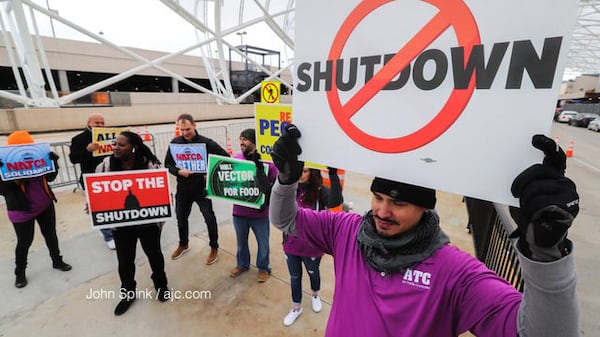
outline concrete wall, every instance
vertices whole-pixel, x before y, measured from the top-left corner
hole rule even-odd
[[[209,120],[254,117],[254,104],[226,105],[217,105],[211,95],[199,94],[153,93],[131,93],[131,100],[132,106],[108,107],[41,108],[32,108],[26,109],[20,108],[0,110],[0,134],[8,134],[15,130],[23,129],[34,132],[51,131],[59,131],[80,129],[85,125],[89,114],[97,112],[102,113],[105,117],[107,125],[114,126],[144,125],[174,122],[177,116],[182,113],[190,113],[198,120]],[[291,104],[291,96],[283,96],[282,103]]]

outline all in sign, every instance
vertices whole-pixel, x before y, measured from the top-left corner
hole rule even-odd
[[[539,8],[549,9],[550,3],[541,0],[523,1],[509,0],[498,4],[473,0],[354,0],[332,3],[307,0],[297,4],[294,100],[295,121],[304,133],[301,142],[305,155],[303,159],[450,191],[469,191],[469,195],[515,203],[508,190],[509,183],[519,170],[537,159],[527,147],[533,134],[548,131],[562,75],[562,69],[578,4],[551,0],[552,10],[540,14]],[[352,158],[325,152],[329,148],[343,148]],[[426,173],[442,177],[452,174],[452,179],[429,178]],[[472,189],[463,186],[473,185],[473,179],[479,179]],[[515,157],[514,148],[524,149]],[[469,151],[456,151],[468,147]]]

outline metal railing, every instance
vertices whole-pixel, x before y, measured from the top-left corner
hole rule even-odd
[[[497,204],[482,200],[465,197],[465,201],[469,217],[469,228],[472,234],[476,257],[484,263],[490,269],[506,280],[511,284],[519,291],[523,292],[524,284],[519,261],[517,251],[509,235],[516,229],[516,225],[510,216],[507,206]]]
[[[53,187],[61,187],[71,185],[77,185],[80,174],[79,165],[71,163],[69,159],[70,148],[70,141],[63,141],[50,143],[51,150],[60,156],[58,163],[59,167],[57,178],[50,184]],[[220,145],[223,149],[227,149],[228,141],[235,152],[239,151],[239,146],[237,146],[237,141],[242,130],[254,127],[254,122],[228,124],[227,126],[203,127],[197,128],[198,133],[204,136],[212,139]],[[150,133],[141,135],[143,139],[148,138],[144,141],[162,162],[165,157],[169,144],[176,134],[173,132],[160,132],[155,134]]]
[[[72,164],[69,159],[70,147],[70,141],[63,141],[59,142],[54,142],[50,143],[51,150],[59,156],[58,164],[59,166],[57,178],[49,184],[54,187],[59,187],[71,185],[78,185],[78,180],[80,175],[79,164]]]

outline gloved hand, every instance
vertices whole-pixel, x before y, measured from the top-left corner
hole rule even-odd
[[[298,156],[302,151],[298,143],[298,138],[302,135],[294,124],[289,124],[285,126],[285,132],[274,144],[271,154],[271,156],[275,165],[279,171],[278,178],[280,183],[284,185],[290,185],[298,181],[302,173],[304,163],[298,160]]]
[[[569,253],[571,249],[571,242],[566,239],[567,232],[579,210],[579,199],[574,182],[564,176],[566,165],[566,157],[564,152],[552,139],[542,135],[535,135],[532,139],[532,145],[544,152],[545,156],[542,164],[535,164],[525,170],[515,178],[511,187],[512,195],[519,198],[520,209],[512,207],[509,212],[519,227],[510,237],[519,237],[518,247],[525,256],[538,261],[551,261],[559,259]]]
[[[60,158],[55,152],[51,151],[49,153],[49,158],[54,161],[56,161]]]
[[[338,169],[333,167],[328,167],[328,173],[330,176],[337,175]]]

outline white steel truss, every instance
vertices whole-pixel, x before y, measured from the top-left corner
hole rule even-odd
[[[229,74],[227,50],[232,50],[235,56],[268,75],[267,79],[275,78],[284,72],[291,71],[294,46],[293,40],[295,0],[158,0],[195,30],[196,42],[179,50],[152,60],[143,57],[114,43],[109,39],[63,17],[55,10],[45,7],[34,0],[0,0],[0,37],[4,42],[10,63],[18,86],[18,93],[0,90],[0,97],[33,107],[57,107],[111,85],[151,67],[197,90],[213,96],[218,104],[238,104],[260,88],[259,84],[241,93],[234,94]],[[40,16],[49,18],[79,32],[94,40],[118,51],[136,61],[138,65],[109,78],[61,97],[57,93],[36,21]],[[594,74],[600,72],[600,0],[580,0],[579,14],[567,60],[565,73],[583,73]],[[284,46],[284,62],[273,69],[268,69],[254,59],[248,57],[231,42],[236,34],[243,40],[244,30],[259,24],[267,25]],[[165,67],[162,63],[176,56],[191,52],[201,56],[211,84],[208,89]],[[19,68],[23,73],[26,84],[20,79]],[[291,83],[282,80],[283,85],[291,88]],[[144,15],[142,10],[135,15]],[[50,87],[50,92],[45,91],[45,87]]]
[[[44,7],[31,0],[0,0],[0,23],[1,33],[19,90],[19,94],[0,90],[0,97],[15,101],[30,107],[57,107],[111,85],[151,67],[201,92],[212,95],[217,103],[236,104],[241,102],[260,88],[260,83],[244,92],[235,95],[230,82],[226,49],[232,50],[244,63],[252,65],[254,69],[267,74],[266,80],[276,78],[285,86],[291,89],[291,83],[277,77],[284,72],[290,71],[292,63],[279,64],[272,71],[241,51],[229,41],[233,35],[255,25],[265,23],[289,50],[293,51],[293,29],[295,0],[231,0],[160,0],[166,7],[174,12],[194,29],[197,37],[196,43],[153,60],[147,59],[126,48],[119,46],[103,36],[60,16],[57,12]],[[91,38],[137,61],[139,65],[85,88],[61,97],[58,96],[37,26],[36,14],[46,16]],[[164,62],[176,56],[184,54],[194,52],[201,56],[211,84],[210,88],[204,87],[163,66]],[[224,18],[231,17],[231,11],[222,11],[226,2],[235,5],[239,3],[238,21],[233,24]],[[49,98],[45,90],[46,83],[44,73],[52,90]],[[26,84],[22,81],[18,71],[22,69]],[[260,14],[248,15],[249,9]]]

